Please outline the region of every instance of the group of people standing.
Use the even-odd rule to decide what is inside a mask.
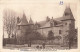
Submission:
[[[41,49],[45,49],[45,43],[43,43],[42,46],[37,45],[36,48],[39,49],[40,48]]]

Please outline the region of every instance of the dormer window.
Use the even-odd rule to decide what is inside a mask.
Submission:
[[[65,16],[69,15],[69,13],[65,13]]]

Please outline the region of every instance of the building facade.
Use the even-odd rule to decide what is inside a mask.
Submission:
[[[53,16],[51,19],[47,16],[45,21],[44,21],[33,23],[32,19],[30,18],[29,22],[27,21],[26,16],[27,15],[23,14],[23,18],[21,20],[18,24],[17,37],[18,42],[24,41],[24,37],[26,36],[24,36],[27,31],[28,33],[30,28],[31,28],[36,31],[40,33],[42,35],[46,37],[48,37],[49,32],[52,31],[53,32],[55,37],[58,36],[60,36],[61,37],[60,42],[62,44],[66,43],[66,41],[65,37],[68,36],[74,36],[75,34],[75,20],[72,13],[71,9],[68,7],[67,6],[62,17],[57,18],[53,19]],[[18,20],[19,22],[19,19]]]

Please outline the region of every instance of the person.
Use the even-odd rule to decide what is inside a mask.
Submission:
[[[45,43],[42,44],[43,49],[45,49]]]
[[[36,48],[39,49],[39,45],[37,45]]]
[[[29,47],[31,47],[31,41],[29,41],[28,46]]]

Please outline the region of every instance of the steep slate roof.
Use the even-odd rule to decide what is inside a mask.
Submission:
[[[39,25],[42,26],[43,26],[50,21],[50,19],[47,15],[46,20],[38,22]]]
[[[39,28],[50,27],[50,22],[51,21],[47,22],[43,25]]]
[[[51,19],[52,21],[57,23],[58,24],[62,23],[61,22],[61,20],[60,22],[61,18],[56,18],[58,19]]]
[[[27,25],[28,23],[27,18],[26,20],[26,15],[24,13],[20,23],[17,25]]]
[[[59,18],[54,18],[54,20],[60,21],[64,18],[62,17],[57,17]]]
[[[74,20],[74,18],[71,10],[70,7],[66,7],[66,8],[63,15],[63,19],[61,20]],[[64,14],[69,14],[67,16]]]
[[[45,20],[43,21],[38,22],[38,23],[40,26],[44,26],[47,22]]]
[[[50,22],[55,22],[53,23],[61,24],[61,21],[57,21],[53,19],[49,20],[51,21],[42,21],[37,24],[40,24],[40,28],[49,27],[50,27]]]
[[[69,20],[74,20],[74,18],[71,10],[70,7],[66,7],[66,8],[62,17],[56,18],[54,19],[58,21]],[[70,14],[66,16],[65,17],[65,13]]]
[[[72,14],[72,12],[70,8],[71,7],[66,7],[64,13],[67,13]]]
[[[43,27],[45,24],[50,23],[51,20],[52,20],[52,21],[57,23],[58,24],[62,24],[60,23],[64,20],[74,20],[74,18],[71,11],[70,7],[66,7],[66,8],[62,17],[56,18],[53,19],[53,16],[52,19],[50,19],[50,21],[46,21],[46,20],[38,22],[38,25],[41,27]],[[22,18],[20,23],[17,25],[23,25],[34,24],[31,18],[30,17],[29,24],[26,18],[25,14],[23,14],[23,18]],[[65,17],[65,13],[70,14],[66,16]],[[48,24],[48,26],[49,26],[49,25]]]

